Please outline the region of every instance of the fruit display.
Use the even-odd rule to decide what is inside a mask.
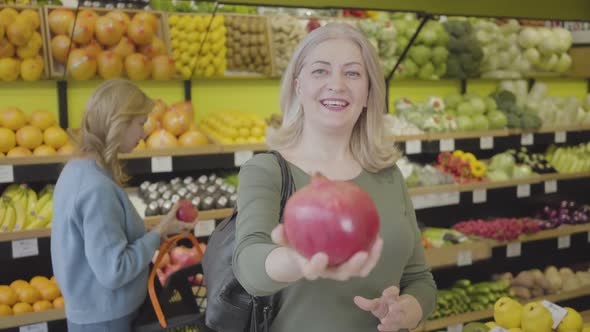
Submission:
[[[439,79],[444,76],[447,71],[448,50],[447,45],[449,41],[449,35],[443,26],[440,22],[431,20],[427,22],[414,43],[409,50],[406,58],[402,61],[395,74],[396,78],[417,78],[425,80]],[[419,22],[414,13],[396,13],[392,15],[392,21],[396,31],[396,55],[399,57],[418,28]]]
[[[429,320],[438,319],[467,312],[476,311],[492,308],[497,300],[504,297],[512,296],[509,289],[510,285],[510,281],[502,280],[487,282],[473,283],[469,280],[465,279],[461,279],[456,281],[451,288],[439,290],[438,293],[436,306],[434,312],[430,315]]]
[[[0,285],[0,317],[25,314],[27,313],[40,312],[50,309],[64,309],[64,300],[54,277],[48,278],[44,276],[35,276],[28,282],[21,279],[13,281],[10,285]]]
[[[44,156],[55,155],[70,155],[73,151],[73,146],[68,137],[66,131],[58,126],[54,114],[46,110],[40,109],[27,114],[17,107],[10,106],[0,109],[0,153],[4,153],[8,157]]]
[[[556,204],[547,205],[536,213],[536,217],[542,220],[540,227],[543,229],[550,229],[558,227],[562,225],[581,224],[588,223],[590,220],[588,215],[590,214],[590,205],[584,204],[578,204],[577,202],[564,200]]]
[[[218,141],[222,144],[248,144],[264,143],[267,125],[259,116],[253,113],[246,112],[219,111],[207,115],[201,122],[201,127],[203,131]]]
[[[447,66],[446,77],[463,79],[471,77],[475,77],[479,76],[480,64],[484,54],[479,42],[474,34],[471,22],[465,20],[453,19],[442,23],[449,35],[449,40],[447,45],[449,52]]]
[[[539,220],[531,218],[497,218],[492,220],[484,220],[480,219],[474,220],[462,221],[454,225],[453,229],[469,236],[477,236],[498,241],[509,241],[518,239],[521,235],[538,233],[541,229]]]
[[[430,165],[421,165],[417,163],[411,162],[405,157],[398,159],[396,164],[402,173],[408,187],[431,186],[455,183],[454,177]]]
[[[47,185],[38,193],[24,184],[11,184],[5,189],[0,197],[0,232],[7,232],[36,229],[47,228],[51,227],[53,212],[53,185]]]
[[[113,10],[82,8],[75,17],[74,11],[67,8],[60,8],[48,7],[47,20],[52,59],[50,68],[53,77],[62,77],[65,70],[68,77],[78,80],[90,80],[98,76],[104,79],[119,77],[126,77],[133,80],[168,80],[174,77],[175,71],[174,60],[168,56],[168,47],[164,39],[162,23],[162,17],[157,13],[141,11]]]
[[[454,178],[456,183],[465,183],[484,180],[486,173],[486,167],[485,163],[475,157],[472,153],[459,150],[455,150],[454,152],[441,152],[438,156],[438,163],[434,167],[445,173],[452,175]]]
[[[184,79],[188,79],[192,77],[202,77],[223,76],[227,68],[226,54],[227,50],[226,45],[227,28],[225,26],[225,18],[221,15],[174,14],[169,16],[168,20],[170,27],[169,31],[174,60],[176,61],[176,70]]]
[[[319,174],[312,176],[309,184],[293,193],[287,201],[283,213],[285,235],[292,247],[303,256],[309,259],[318,252],[324,252],[327,256],[329,266],[338,266],[347,261],[355,254],[360,251],[369,252],[378,236],[380,226],[379,213],[369,193],[352,182],[332,181]]]
[[[0,81],[15,81],[20,77],[26,81],[36,81],[47,75],[43,45],[43,32],[41,28],[42,19],[39,10],[34,8],[19,8],[5,7],[0,10]]]
[[[269,38],[269,25],[268,18],[263,16],[227,15],[225,19],[227,30],[226,48],[227,70],[234,72],[243,72],[263,74],[267,76],[271,76],[273,69]]]
[[[209,140],[203,132],[194,125],[194,112],[192,102],[188,101],[178,102],[169,106],[162,100],[158,99],[154,108],[150,113],[144,127],[144,131],[148,137],[146,141],[141,140],[134,150],[167,148],[180,147],[190,147],[203,146],[209,144]]]
[[[574,271],[568,267],[563,267],[559,269],[553,265],[548,267],[543,271],[536,269],[528,270],[519,272],[516,276],[509,272],[496,274],[491,277],[495,280],[506,280],[510,281],[510,290],[514,293],[516,298],[523,301],[526,301],[548,295],[575,290],[590,285],[590,271]]]
[[[427,249],[432,248],[439,248],[446,247],[469,241],[469,240],[465,235],[460,232],[451,229],[428,227],[422,228],[422,236],[421,236],[423,247]]]
[[[586,172],[590,171],[590,143],[582,143],[576,146],[558,147],[553,145],[549,147],[546,153],[546,158],[554,169],[556,169],[558,173],[571,173]]]
[[[145,216],[165,215],[172,207],[175,202],[182,199],[190,201],[194,207],[200,211],[204,211],[216,209],[231,208],[235,206],[237,200],[236,187],[227,183],[223,178],[213,173],[208,175],[202,175],[195,178],[189,176],[184,178],[177,177],[167,182],[165,181],[154,182],[146,181],[142,182],[139,188],[138,196],[146,206],[144,210]]]
[[[386,76],[392,71],[396,62],[396,47],[402,47],[405,45],[400,46],[396,44],[396,29],[393,22],[386,15],[380,15],[377,20],[367,20],[369,19],[358,20],[357,26],[368,38],[377,51]]]
[[[161,262],[156,271],[156,274],[162,286],[164,286],[169,276],[175,272],[186,267],[200,263],[202,259],[202,255],[206,249],[206,244],[202,243],[199,243],[200,251],[195,248],[189,248],[185,246],[179,245],[171,249],[169,253],[164,254]],[[198,274],[191,279],[190,282],[196,284],[201,284],[203,281],[203,274]],[[156,251],[152,260],[154,263],[160,251]]]
[[[272,48],[271,46],[275,67],[275,76],[281,76],[286,68],[296,47],[305,36],[307,34],[299,19],[293,16],[287,15],[270,16],[270,23],[272,39]]]

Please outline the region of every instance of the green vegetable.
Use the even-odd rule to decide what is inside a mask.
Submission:
[[[539,129],[542,125],[542,121],[540,117],[536,114],[526,112],[528,113],[523,113],[521,119],[522,128],[529,129]]]

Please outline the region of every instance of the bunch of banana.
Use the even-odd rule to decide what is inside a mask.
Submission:
[[[47,186],[40,192],[39,199],[36,192],[26,185],[12,184],[3,192],[0,207],[0,232],[18,231],[28,229],[34,229],[47,227],[50,223],[52,218],[53,204],[52,205],[53,186]]]
[[[53,213],[53,204],[52,200],[53,196],[53,191],[52,187],[50,188],[46,187],[40,192],[38,200],[33,210],[29,210],[29,221],[24,229],[36,229],[50,227],[52,219]]]

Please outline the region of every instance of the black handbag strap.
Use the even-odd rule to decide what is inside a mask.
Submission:
[[[273,154],[277,159],[281,172],[282,179],[281,188],[280,216],[280,222],[282,222],[282,217],[284,208],[289,198],[295,190],[295,186],[291,171],[289,166],[287,162],[278,151],[270,150],[269,153]]]

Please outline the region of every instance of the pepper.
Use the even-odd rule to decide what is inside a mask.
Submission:
[[[471,174],[475,177],[480,178],[484,176],[486,172],[486,167],[484,163],[476,160],[475,162],[471,163],[470,164]]]
[[[450,161],[452,157],[452,156],[450,152],[440,152],[438,156],[438,163],[443,166],[447,166]]]
[[[463,156],[464,152],[461,150],[456,150],[452,153],[453,157],[461,158]]]
[[[466,152],[468,153],[464,153],[461,158],[463,161],[467,161],[470,165],[473,162],[477,161],[477,159],[472,153]]]

